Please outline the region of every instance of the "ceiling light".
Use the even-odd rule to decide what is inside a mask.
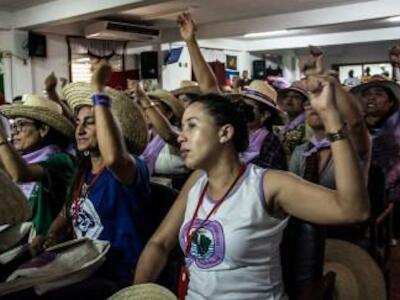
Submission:
[[[283,30],[271,31],[263,32],[253,33],[249,33],[244,35],[245,38],[254,38],[263,37],[274,36],[287,34],[289,31],[285,29]]]
[[[387,17],[387,21],[392,22],[400,22],[400,16],[396,16],[388,18]]]

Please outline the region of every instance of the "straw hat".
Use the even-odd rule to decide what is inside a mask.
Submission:
[[[120,124],[123,135],[127,143],[128,150],[132,153],[137,154],[141,154],[147,145],[147,127],[143,113],[137,104],[126,95],[114,89],[107,87],[105,91],[110,97],[112,100],[112,110]],[[92,102],[91,97],[92,93],[90,84],[85,82],[77,82],[68,84],[63,88],[62,93],[68,104],[74,111],[81,106],[87,105],[92,106]]]
[[[291,86],[287,88],[279,90],[278,93],[278,102],[282,101],[288,92],[293,91],[299,93],[305,97],[305,100],[307,100],[309,96],[308,95],[307,91],[301,87],[295,82],[293,82]]]
[[[11,180],[4,172],[0,170],[0,225],[7,224],[15,224],[26,220],[31,217],[31,210],[28,201],[20,189]]]
[[[275,89],[270,85],[260,80],[254,80],[250,83],[249,87],[245,87],[244,89],[243,96],[246,98],[254,100],[262,103],[267,105],[272,108],[278,112],[282,112],[281,111],[277,105],[277,93]]]
[[[324,273],[332,271],[336,274],[335,289],[335,299],[342,300],[357,299],[367,300],[386,299],[386,295],[385,282],[381,271],[369,254],[359,247],[346,241],[333,239],[327,239],[326,244],[325,254]]]
[[[201,94],[200,88],[197,82],[188,80],[182,80],[180,84],[180,87],[171,91],[172,94],[176,97],[177,97],[184,94],[193,94],[197,95]]]
[[[39,95],[27,94],[22,97],[22,104],[18,104],[4,105],[0,107],[0,114],[1,114],[10,119],[18,117],[25,117],[39,121],[49,126],[55,130],[72,139],[74,136],[74,126],[62,113],[62,107],[57,103]]]
[[[107,300],[177,300],[177,297],[170,291],[164,287],[156,284],[150,283],[140,284],[125,288],[121,290],[109,298]]]
[[[175,117],[180,121],[182,117],[184,110],[184,108],[180,101],[171,93],[166,90],[160,89],[147,93],[147,96],[155,98],[167,105],[172,111]]]
[[[368,88],[375,87],[381,87],[389,90],[392,92],[396,99],[397,103],[400,103],[400,86],[395,82],[386,78],[385,76],[379,75],[373,75],[370,80],[366,83],[361,84],[354,87],[349,91],[352,93],[362,95]]]

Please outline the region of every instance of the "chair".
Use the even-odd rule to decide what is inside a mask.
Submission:
[[[157,183],[151,182],[150,185],[150,203],[152,204],[151,213],[151,217],[155,226],[154,230],[160,225],[170,209],[177,197],[179,192],[174,189]],[[167,263],[163,271],[160,275],[157,283],[167,288],[174,293],[176,293],[177,289],[180,268],[183,263],[183,255],[178,245],[171,252]]]
[[[324,276],[323,272],[325,245],[325,237],[326,233],[324,227],[309,223],[293,217],[289,220],[287,228],[285,230],[281,247],[281,251],[283,278],[285,289],[291,299],[301,300],[304,299],[320,299],[329,300],[333,298],[333,294],[335,278],[334,274],[329,273]]]

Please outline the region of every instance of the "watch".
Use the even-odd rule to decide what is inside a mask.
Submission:
[[[330,133],[326,133],[326,137],[328,140],[328,141],[332,143],[333,142],[344,139],[347,137],[346,126],[346,124],[345,124],[336,132]]]

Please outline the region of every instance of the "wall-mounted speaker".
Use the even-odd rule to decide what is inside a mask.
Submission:
[[[266,71],[266,64],[265,60],[257,60],[253,61],[253,74],[252,78],[255,79],[262,79],[265,77]]]
[[[28,46],[29,56],[34,57],[46,57],[47,55],[47,45],[46,36],[32,32],[28,32]]]
[[[156,51],[149,51],[145,52],[141,52],[140,57],[140,64],[141,78],[144,79],[157,79],[158,77],[158,52]]]

